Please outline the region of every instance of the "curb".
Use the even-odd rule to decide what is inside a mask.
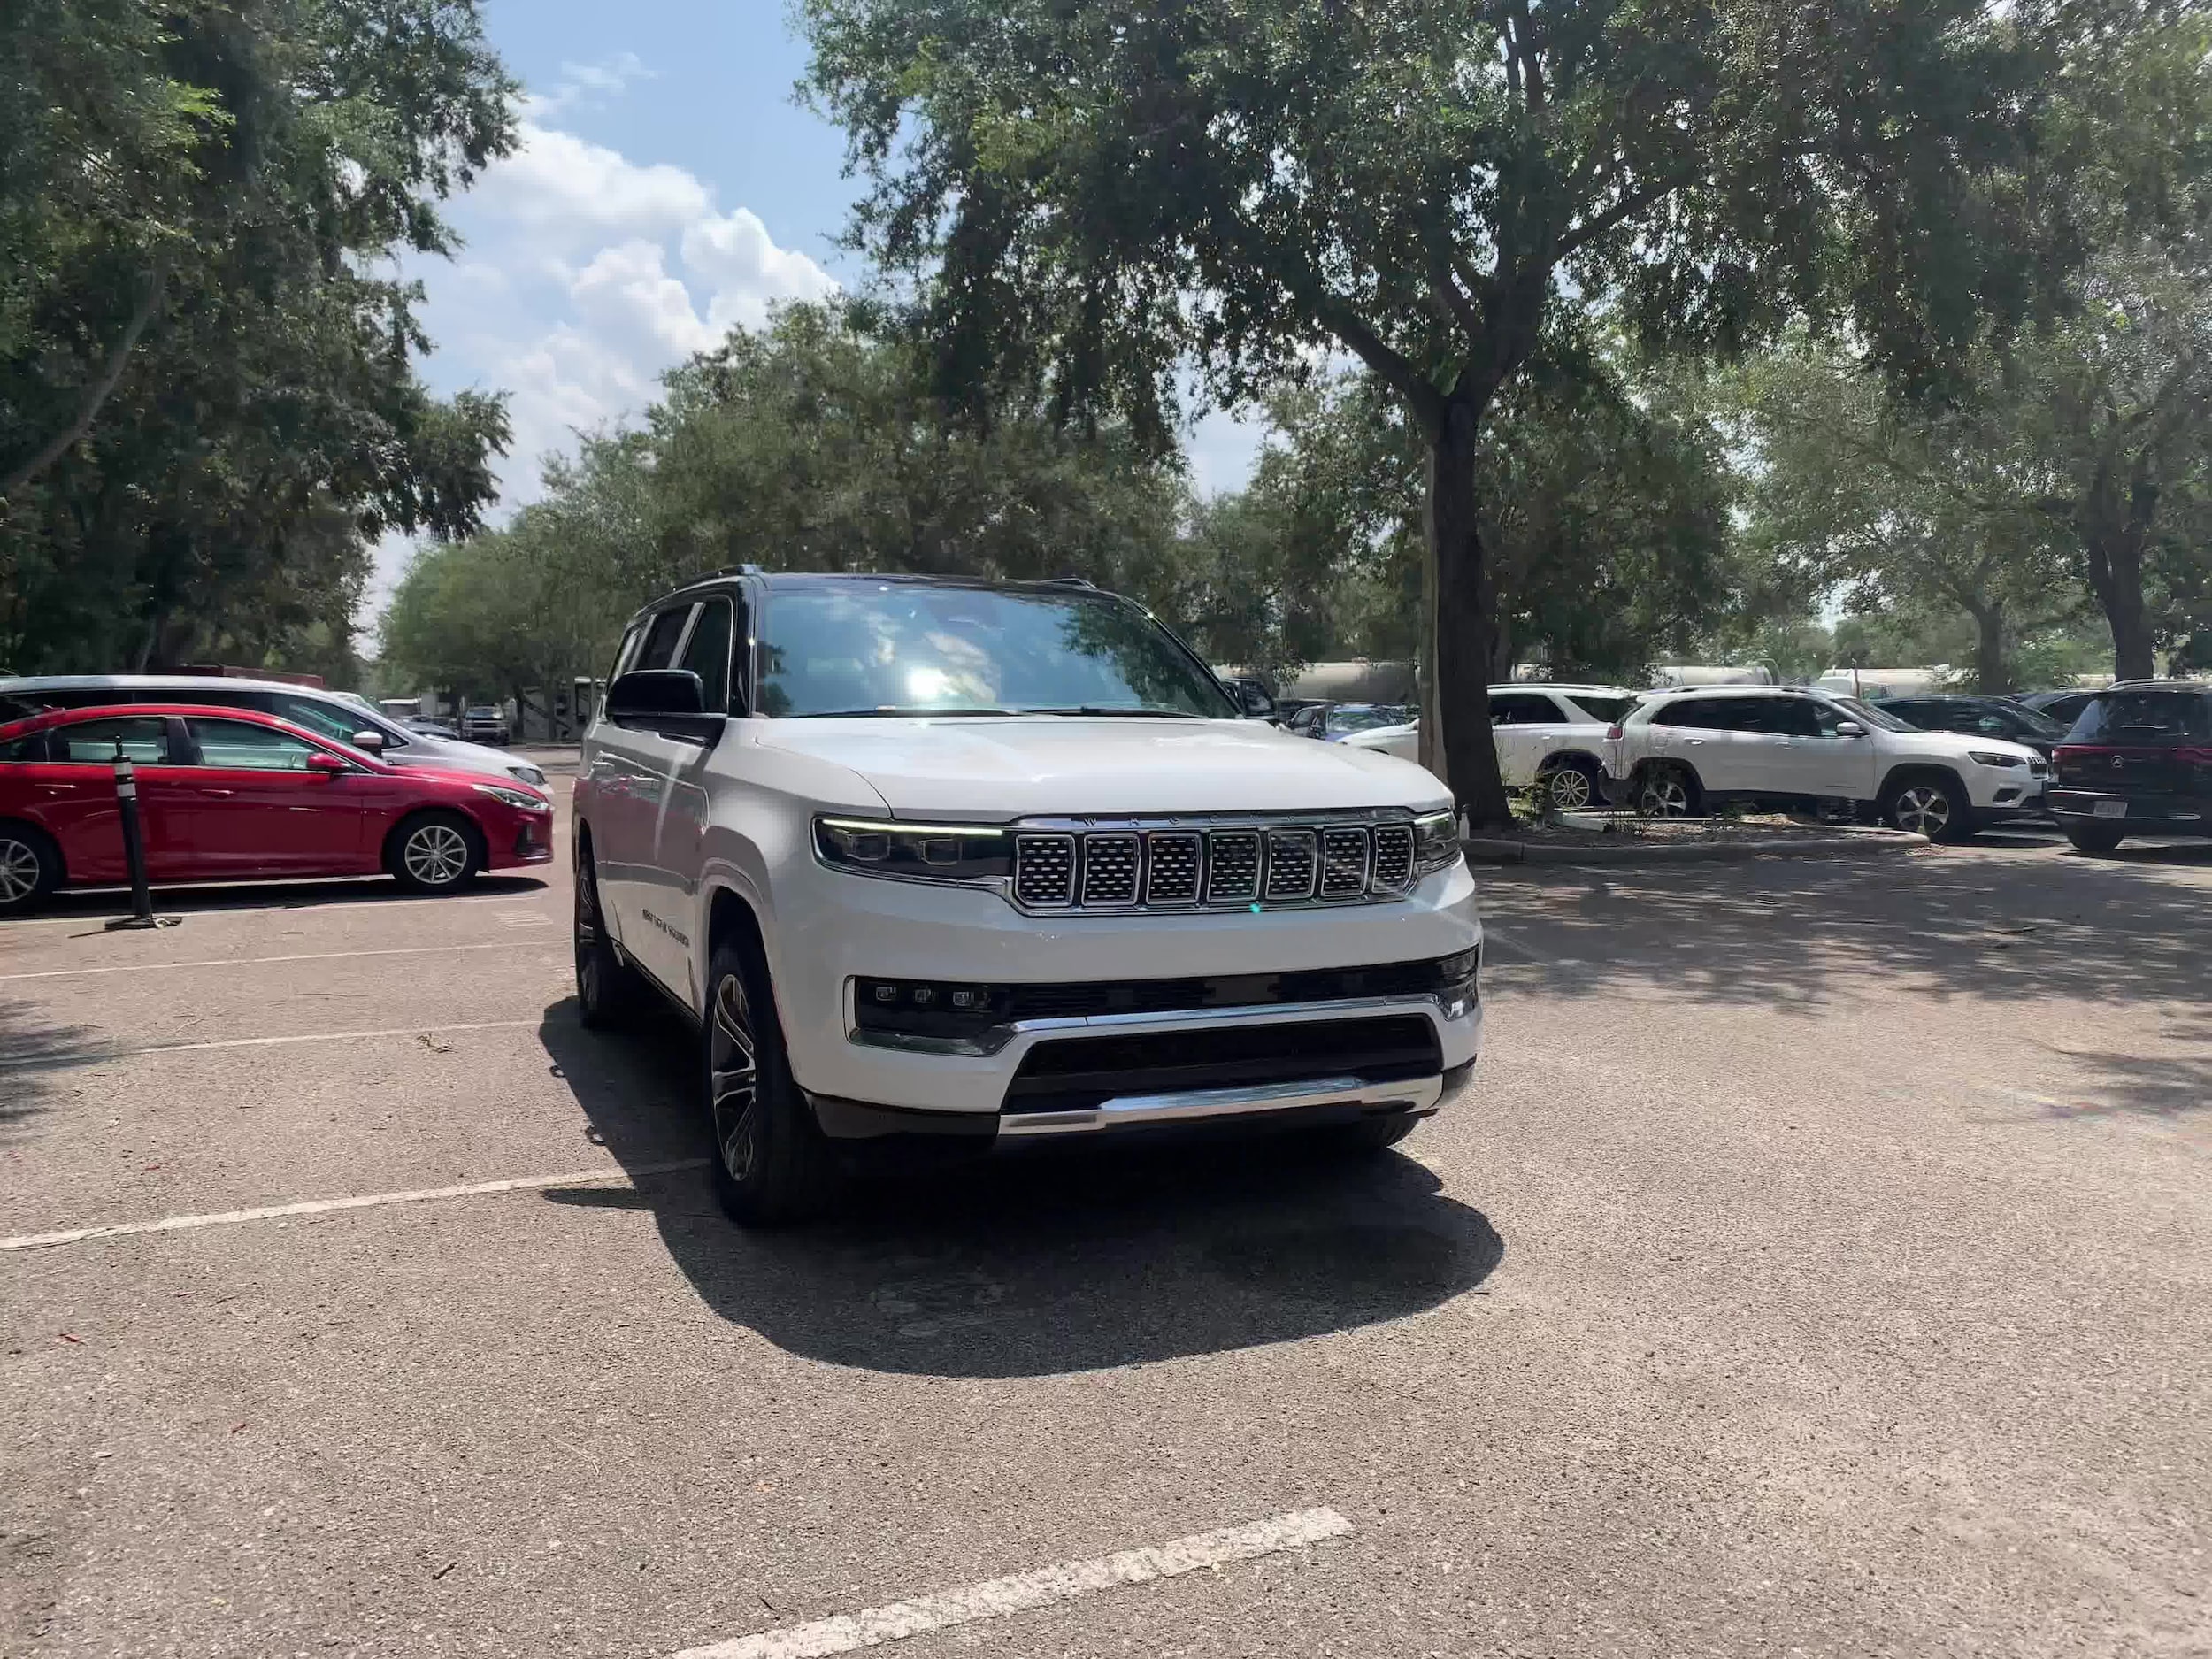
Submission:
[[[1466,838],[1462,842],[1469,861],[1489,864],[1612,864],[1747,862],[1762,857],[1840,856],[1903,850],[1930,845],[1920,838],[1877,831],[1846,836],[1808,838],[1764,843],[1755,841],[1696,842],[1608,847],[1550,846],[1514,840]]]

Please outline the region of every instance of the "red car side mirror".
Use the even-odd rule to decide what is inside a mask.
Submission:
[[[319,751],[309,756],[305,763],[305,769],[311,772],[327,777],[341,775],[350,770],[347,764],[337,757]]]

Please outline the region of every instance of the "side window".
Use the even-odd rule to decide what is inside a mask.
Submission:
[[[1825,738],[1839,737],[1839,726],[1845,720],[1853,717],[1832,703],[1817,700],[1806,700],[1814,724],[1815,734]]]
[[[305,741],[265,726],[242,721],[188,717],[185,724],[197,751],[197,765],[236,770],[304,772],[309,756],[321,751]]]
[[[679,666],[699,675],[703,689],[703,706],[710,711],[728,710],[732,636],[732,607],[726,597],[704,600]]]
[[[630,668],[642,637],[642,628],[632,627],[626,632],[620,643],[613,666],[608,676],[609,684]]]
[[[1656,709],[1650,718],[1649,724],[1674,728],[1705,729],[1715,725],[1713,716],[1716,705],[1710,699],[1688,699],[1663,704]]]
[[[1493,726],[1517,726],[1555,722],[1558,718],[1545,698],[1526,694],[1503,694],[1491,696],[1489,706]]]
[[[681,604],[660,612],[652,620],[637,658],[630,666],[638,670],[666,669],[672,665],[676,649],[692,610],[690,604]]]
[[[262,704],[269,712],[334,741],[349,744],[354,733],[364,729],[379,729],[357,711],[308,698],[271,693]]]
[[[43,731],[28,733],[0,743],[0,764],[35,762],[44,760],[46,753],[46,734]]]
[[[50,729],[49,759],[67,764],[112,764],[119,745],[122,755],[139,765],[169,764],[167,719],[157,716],[101,718]]]

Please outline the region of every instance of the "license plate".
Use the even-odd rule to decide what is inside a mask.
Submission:
[[[2095,817],[2116,818],[2126,817],[2129,803],[2124,800],[2103,799],[2094,803],[2093,810]]]

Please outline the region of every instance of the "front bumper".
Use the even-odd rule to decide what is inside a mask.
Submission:
[[[1481,948],[1474,879],[1463,864],[1422,880],[1407,897],[1386,902],[1197,914],[1023,915],[993,892],[855,877],[811,864],[789,870],[778,889],[769,950],[794,1079],[817,1102],[862,1103],[859,1112],[896,1114],[903,1129],[931,1133],[926,1118],[971,1120],[970,1133],[999,1133],[1017,1082],[1039,1046],[1103,1037],[1148,1039],[1183,1033],[1202,1056],[1209,1034],[1295,1028],[1342,1021],[1426,1021],[1434,1065],[1422,1077],[1354,1077],[1354,1094],[1381,1082],[1411,1107],[1432,1110],[1442,1091],[1415,1087],[1471,1064],[1479,1048],[1481,1004],[1425,994],[1017,1019],[987,1052],[931,1052],[886,1045],[857,1028],[853,1000],[856,982],[873,979],[1054,987],[1285,974],[1297,969],[1353,969],[1448,957]],[[1128,1104],[1114,1094],[1092,1105],[1102,1128],[1175,1116],[1265,1116],[1309,1105],[1252,1100],[1240,1114],[1226,1098]],[[1310,1076],[1219,1080],[1224,1089],[1263,1082],[1327,1084],[1339,1098],[1345,1070],[1317,1063]],[[833,1104],[818,1113],[833,1135],[859,1120]]]

